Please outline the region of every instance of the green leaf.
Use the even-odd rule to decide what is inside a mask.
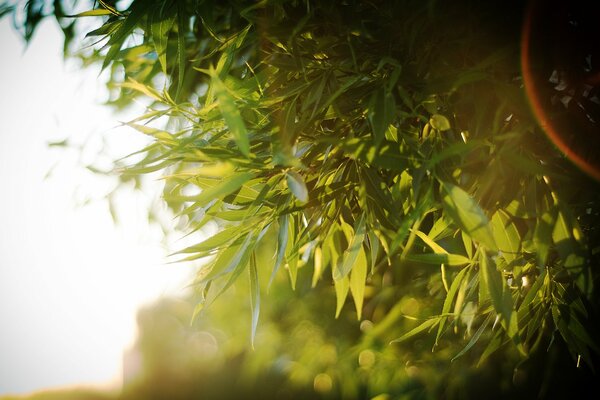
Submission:
[[[245,257],[253,236],[252,233],[247,233],[242,243],[234,244],[229,247],[220,253],[210,267],[207,274],[201,278],[201,282],[207,282],[232,271],[237,267],[242,264],[242,261]]]
[[[219,105],[219,109],[227,125],[237,144],[239,149],[246,157],[250,157],[250,146],[246,127],[239,110],[236,106],[233,98],[229,93],[227,88],[221,80],[216,72],[212,69],[211,78],[211,85],[213,89]]]
[[[437,254],[448,254],[448,252],[423,232],[416,230],[418,231],[414,231],[417,236],[424,242]]]
[[[375,143],[377,147],[378,147],[385,137],[385,133],[388,127],[395,120],[396,107],[394,98],[390,92],[383,87],[373,93],[370,100],[368,114],[368,119],[372,129]]]
[[[472,348],[479,340],[481,336],[487,327],[492,318],[491,314],[486,317],[486,318],[467,344],[462,350],[451,359],[452,362],[459,358]]]
[[[166,13],[171,9],[169,8],[157,7],[152,15],[152,21],[150,25],[150,32],[153,44],[161,66],[163,73],[167,75],[167,51],[168,35],[174,24],[175,20],[174,15]]]
[[[508,214],[501,210],[498,210],[492,217],[491,221],[493,230],[494,238],[499,250],[506,261],[509,263],[515,260],[519,255],[521,244],[521,240],[519,232]]]
[[[437,343],[443,332],[446,323],[448,319],[446,315],[449,313],[459,288],[461,285],[465,277],[465,275],[469,270],[469,266],[460,270],[453,281],[446,295],[442,309],[442,315],[440,321],[436,338],[436,343]]]
[[[203,190],[199,195],[191,196],[172,196],[169,198],[185,201],[192,201],[200,205],[206,204],[213,200],[222,198],[240,189],[244,183],[253,178],[256,174],[249,172],[241,172],[223,179],[218,183]]]
[[[338,318],[345,303],[348,294],[349,288],[349,279],[347,276],[340,279],[334,281],[334,285],[336,296],[336,309],[335,318]]]
[[[511,337],[521,352],[524,353],[518,334],[518,326],[517,313],[513,311],[513,303],[510,291],[506,284],[502,275],[488,257],[484,250],[480,254],[480,275],[481,283],[486,287],[492,301],[492,305],[501,318],[502,325],[509,337]]]
[[[435,129],[436,129],[440,131],[446,131],[450,129],[451,128],[449,120],[444,116],[440,114],[435,114],[433,115],[432,115],[429,121],[430,125]]]
[[[471,263],[471,260],[466,257],[461,255],[442,253],[439,254],[433,253],[429,254],[410,254],[405,257],[406,261],[411,261],[421,263],[436,265],[444,264],[450,266],[460,266],[465,265]]]
[[[403,342],[424,331],[432,328],[436,326],[440,321],[441,317],[435,317],[426,320],[422,323],[405,334],[398,338],[391,341],[390,344]]]
[[[254,343],[258,322],[260,310],[260,289],[258,281],[258,274],[256,264],[256,257],[253,252],[250,259],[249,270],[250,292],[250,299],[252,319],[251,326],[251,343],[253,349],[254,347]]]
[[[177,34],[177,56],[178,76],[177,91],[176,97],[179,98],[179,94],[181,91],[183,85],[185,72],[186,53],[185,40],[186,15],[185,10],[185,2],[178,1],[177,4],[178,29]]]
[[[298,200],[304,203],[308,201],[308,191],[306,185],[302,176],[298,173],[290,170],[286,172],[286,179],[288,187],[290,190]]]
[[[279,269],[283,261],[285,256],[285,252],[288,244],[289,236],[289,214],[284,214],[278,218],[279,226],[278,243],[277,250],[277,254],[276,259],[269,282],[269,288],[273,281],[275,276]]]
[[[471,196],[459,187],[450,183],[445,182],[441,182],[443,190],[442,195],[442,200],[445,211],[461,229],[474,239],[482,243],[489,249],[497,251],[497,247],[489,221],[487,217],[483,211]]]
[[[100,16],[113,15],[115,14],[111,11],[107,9],[101,8],[97,9],[95,9],[82,12],[74,15],[69,15],[65,17],[72,17],[76,18],[79,17],[96,16]]]
[[[358,320],[361,319],[367,272],[367,262],[366,255],[361,245],[358,254],[350,275],[350,291],[351,291],[355,306]]]
[[[349,246],[343,255],[342,260],[334,269],[333,276],[334,280],[339,280],[346,277],[355,264],[359,253],[362,248],[362,245],[364,241],[366,231],[365,220],[365,215],[363,212],[357,221],[353,229],[354,231],[354,235]]]
[[[536,249],[538,264],[542,269],[546,264],[549,252],[552,242],[552,238],[553,228],[555,221],[553,214],[547,211],[538,217],[534,233],[534,238],[533,238]]]

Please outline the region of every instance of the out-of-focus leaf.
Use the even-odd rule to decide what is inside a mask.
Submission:
[[[450,360],[454,361],[463,355],[473,347],[479,340],[481,336],[487,327],[492,318],[492,313],[486,317],[486,318],[464,348]]]
[[[445,131],[450,129],[451,128],[449,120],[444,116],[440,114],[433,114],[430,119],[429,122],[433,128],[438,130],[441,131]]]
[[[290,190],[298,200],[304,203],[308,201],[308,191],[306,185],[302,176],[298,173],[294,171],[288,171],[286,174],[286,179],[288,186]]]
[[[538,262],[541,268],[546,265],[547,259],[552,241],[552,234],[555,221],[551,212],[547,211],[538,217],[534,234],[534,241],[536,248]]]

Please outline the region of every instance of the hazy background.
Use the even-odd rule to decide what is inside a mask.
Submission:
[[[138,147],[144,138],[129,129],[116,127],[127,115],[116,116],[99,104],[106,94],[98,69],[81,71],[75,61],[63,62],[61,34],[53,21],[43,21],[26,51],[22,39],[12,30],[9,17],[0,20],[0,53],[4,56],[0,66],[0,183],[0,394],[23,393],[50,387],[83,384],[118,387],[122,383],[122,351],[133,343],[135,336],[135,314],[140,305],[164,295],[182,296],[190,269],[183,265],[166,265],[162,233],[157,226],[149,226],[143,210],[150,200],[148,196],[130,193],[116,198],[120,224],[114,226],[104,196],[115,184],[115,179],[96,176],[82,167],[89,164],[103,165],[98,156],[105,139],[112,156],[124,155]],[[66,138],[84,151],[47,146],[49,142],[60,141]]]

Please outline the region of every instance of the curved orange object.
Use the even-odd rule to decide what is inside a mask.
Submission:
[[[537,80],[533,69],[532,54],[532,31],[534,28],[534,19],[537,5],[544,2],[532,1],[526,13],[525,21],[523,26],[521,44],[521,66],[525,87],[526,93],[533,111],[541,127],[556,146],[576,165],[585,172],[597,180],[600,180],[600,164],[591,162],[582,155],[583,149],[571,146],[567,139],[571,139],[575,136],[583,134],[579,131],[571,132],[564,132],[553,119],[542,102],[540,84]],[[591,150],[600,152],[600,148]],[[551,6],[547,2],[545,6]],[[600,135],[600,131],[595,133]]]

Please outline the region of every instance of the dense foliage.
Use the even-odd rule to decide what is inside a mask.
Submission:
[[[102,0],[77,15],[78,21],[91,16],[97,24],[87,35],[98,43],[77,53],[87,62],[99,62],[110,71],[111,104],[123,107],[139,96],[151,101],[148,112],[128,124],[153,139],[152,143],[117,168],[123,180],[138,179],[139,174],[160,171],[165,182],[164,199],[193,232],[218,224],[218,233],[177,253],[185,260],[207,259],[193,283],[196,294],[195,319],[209,304],[224,312],[237,306],[217,300],[234,284],[250,296],[252,341],[257,334],[257,347],[270,345],[260,338],[259,310],[268,310],[269,318],[291,328],[290,313],[300,321],[320,320],[322,344],[304,348],[311,358],[339,334],[338,353],[359,357],[360,364],[306,361],[308,381],[327,370],[345,398],[381,395],[459,396],[471,376],[456,378],[448,387],[448,365],[479,365],[483,373],[499,372],[499,393],[513,393],[520,369],[545,363],[546,356],[568,349],[577,374],[587,374],[600,350],[592,326],[597,314],[599,184],[581,173],[548,141],[528,108],[519,61],[523,5],[517,2],[355,1],[196,1],[136,0],[125,6]],[[25,36],[30,37],[39,19],[51,12],[43,1],[29,1],[24,14]],[[538,370],[532,391],[543,394],[554,383]],[[62,8],[53,9],[68,35],[76,30]],[[417,376],[411,365],[418,361],[428,374]],[[289,288],[281,289],[281,280],[287,275]],[[493,367],[490,358],[510,366]],[[373,378],[360,375],[369,368]]]

